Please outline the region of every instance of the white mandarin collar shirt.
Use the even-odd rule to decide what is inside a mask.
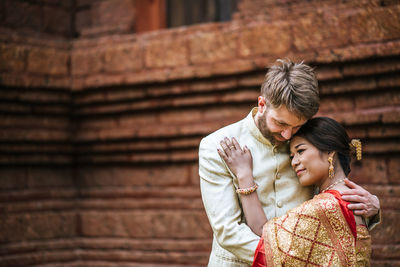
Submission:
[[[289,210],[299,205],[313,196],[312,187],[304,187],[300,185],[297,177],[291,167],[288,144],[277,147],[273,146],[270,141],[261,134],[254,121],[254,116],[257,112],[257,108],[253,108],[246,118],[240,121],[222,128],[202,139],[199,149],[199,169],[201,193],[205,209],[214,234],[213,246],[208,266],[247,266],[251,265],[259,239],[250,229],[245,222],[244,214],[241,208],[240,198],[235,191],[238,186],[237,178],[232,174],[218,154],[216,149],[220,147],[220,141],[225,137],[231,138],[235,137],[241,146],[247,145],[253,156],[253,176],[259,187],[256,191],[268,219],[283,215]]]

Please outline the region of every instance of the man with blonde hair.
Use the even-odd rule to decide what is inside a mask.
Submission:
[[[291,209],[312,198],[314,188],[301,186],[291,166],[288,151],[288,141],[305,122],[316,114],[319,108],[319,100],[318,83],[312,68],[304,63],[294,63],[289,60],[277,60],[276,64],[271,67],[267,73],[261,88],[261,94],[258,98],[258,107],[252,109],[248,116],[240,121],[222,128],[202,139],[199,149],[199,169],[201,193],[206,212],[213,231],[213,244],[208,266],[222,267],[227,266],[247,266],[251,265],[259,239],[246,224],[241,205],[237,179],[230,171],[218,154],[216,149],[220,147],[220,141],[225,140],[228,146],[232,145],[231,138],[235,137],[238,142],[244,144],[251,150],[253,159],[253,176],[258,188],[248,188],[257,194],[268,219],[282,215]],[[345,200],[357,202],[348,206],[357,214],[367,217],[376,215],[379,210],[379,199],[353,183]],[[371,221],[369,226],[374,225]]]

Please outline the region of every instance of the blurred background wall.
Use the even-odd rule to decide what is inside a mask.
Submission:
[[[298,62],[302,60],[315,67],[320,84],[321,106],[319,114],[333,117],[344,124],[352,137],[360,138],[364,144],[364,160],[353,167],[352,178],[381,199],[383,223],[373,231],[373,266],[400,266],[400,97],[400,2],[395,0],[307,0],[280,1],[276,0],[205,0],[201,1],[157,0],[1,0],[0,8],[0,266],[206,266],[211,245],[212,233],[202,205],[199,189],[197,148],[202,137],[223,126],[245,117],[255,104],[267,66],[279,58],[287,57]]]

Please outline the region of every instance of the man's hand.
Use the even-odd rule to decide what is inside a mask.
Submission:
[[[346,185],[352,189],[344,190],[342,194],[342,199],[352,203],[348,205],[349,209],[353,210],[355,215],[359,215],[368,218],[373,216],[377,214],[380,208],[379,200],[376,196],[371,194],[363,188],[346,178],[345,181]]]

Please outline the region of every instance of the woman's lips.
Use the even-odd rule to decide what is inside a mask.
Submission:
[[[306,169],[299,169],[301,170],[297,170],[296,173],[298,175],[302,174],[305,170]]]

